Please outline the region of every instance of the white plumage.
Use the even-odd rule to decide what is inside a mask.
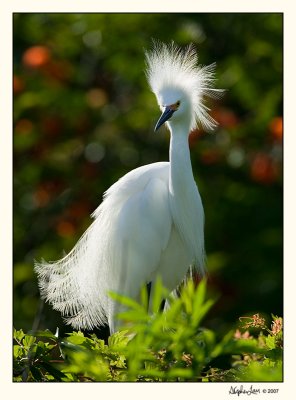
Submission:
[[[156,126],[157,130],[165,121],[171,133],[170,162],[160,162],[140,167],[128,173],[108,189],[101,204],[92,215],[94,221],[69,254],[57,262],[42,262],[34,264],[38,276],[41,295],[65,316],[66,322],[79,329],[84,328],[90,329],[108,323],[112,332],[116,331],[117,323],[115,316],[120,307],[107,295],[110,290],[137,299],[143,284],[153,282],[159,274],[167,289],[173,290],[179,285],[192,265],[200,274],[204,274],[204,214],[201,199],[192,172],[188,142],[189,131],[199,123],[207,129],[214,129],[215,123],[203,101],[205,95],[214,97],[220,94],[222,90],[212,89],[214,64],[201,68],[197,66],[197,55],[192,45],[183,52],[173,44],[167,45],[156,43],[153,51],[146,54],[148,80],[163,113]]]

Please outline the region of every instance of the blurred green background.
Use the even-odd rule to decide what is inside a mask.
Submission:
[[[59,325],[63,332],[72,329],[64,326],[59,314],[40,302],[36,278],[33,271],[33,259],[55,260],[70,250],[91,222],[90,215],[100,203],[104,191],[122,175],[141,165],[168,159],[169,133],[163,129],[155,134],[153,129],[160,112],[145,79],[144,49],[151,48],[151,37],[184,45],[192,42],[198,47],[200,64],[217,63],[217,87],[227,89],[223,99],[211,104],[212,114],[219,123],[219,128],[211,134],[196,130],[189,135],[193,169],[204,204],[206,218],[205,235],[208,262],[210,295],[220,295],[205,324],[221,332],[234,323],[239,316],[260,312],[264,314],[282,314],[283,268],[282,109],[282,14],[14,14],[14,315],[15,328],[27,330],[33,327],[54,329]]]

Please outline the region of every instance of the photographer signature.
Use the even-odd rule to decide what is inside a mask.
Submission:
[[[260,389],[254,389],[252,384],[248,389],[245,389],[243,385],[240,385],[240,387],[235,386],[231,386],[229,392],[229,394],[235,394],[238,396],[242,395],[240,394],[250,395],[254,394],[255,395],[260,394]]]

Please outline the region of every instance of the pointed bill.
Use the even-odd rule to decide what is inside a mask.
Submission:
[[[165,107],[165,108],[156,125],[154,131],[156,131],[168,120],[169,120],[175,111],[174,109],[173,109],[169,106]]]

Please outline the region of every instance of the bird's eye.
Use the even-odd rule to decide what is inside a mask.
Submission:
[[[179,101],[177,101],[176,104],[177,107],[179,107],[181,102]]]

